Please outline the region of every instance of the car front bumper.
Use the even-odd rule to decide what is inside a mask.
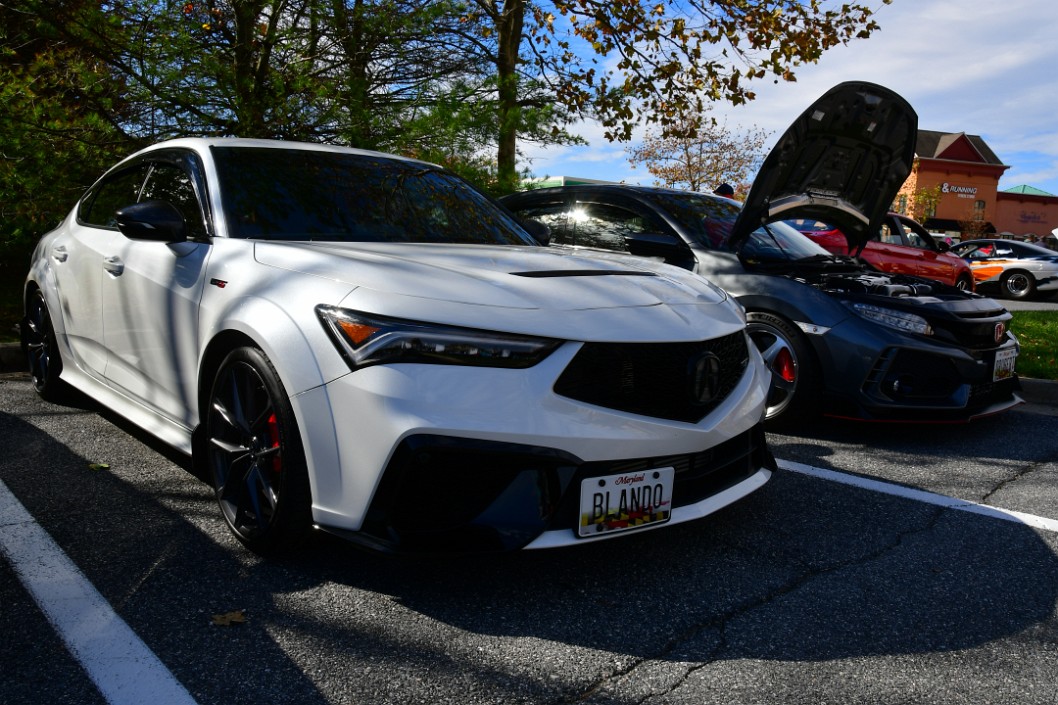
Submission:
[[[571,342],[537,365],[525,370],[413,364],[370,366],[293,398],[305,441],[313,493],[313,515],[318,527],[387,551],[479,551],[569,545],[598,539],[577,536],[579,487],[583,478],[658,467],[674,467],[673,510],[667,525],[705,516],[762,486],[775,468],[761,425],[769,375],[752,344],[746,369],[723,401],[696,423],[656,418],[585,403],[555,393],[554,385],[581,346]]]
[[[827,331],[825,346],[816,346],[826,356],[826,413],[831,416],[874,421],[960,423],[1004,411],[1023,402],[1017,393],[1021,386],[1014,372],[998,376],[997,358],[1020,349],[1016,340],[1009,332],[999,346],[985,349],[971,349],[928,340],[850,319],[845,323]]]

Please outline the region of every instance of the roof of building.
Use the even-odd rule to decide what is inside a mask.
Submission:
[[[947,159],[957,161],[970,161],[996,165],[1004,165],[999,158],[984,141],[980,136],[967,134],[963,132],[955,133],[949,133],[925,130],[919,130],[917,135],[916,152],[919,157],[935,159]]]
[[[1028,185],[1020,185],[1007,189],[1003,189],[1000,193],[1008,193],[1039,196],[1054,197],[1056,195]]]

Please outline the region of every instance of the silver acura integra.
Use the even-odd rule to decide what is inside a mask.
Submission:
[[[703,517],[763,486],[774,468],[762,428],[769,374],[747,334],[744,311],[727,293],[688,271],[636,258],[601,260],[540,246],[503,208],[439,166],[387,155],[319,145],[231,139],[185,139],[158,144],[127,158],[103,175],[36,249],[26,284],[23,341],[36,390],[48,400],[72,386],[186,454],[213,485],[222,515],[237,538],[252,550],[266,553],[290,547],[314,526],[386,551],[487,551],[577,544]]]

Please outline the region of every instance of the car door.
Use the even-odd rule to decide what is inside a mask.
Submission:
[[[196,162],[189,154],[169,153],[153,156],[138,201],[163,200],[172,203],[183,214],[188,236],[187,241],[172,243],[133,240],[122,236],[112,252],[102,293],[104,334],[108,357],[105,375],[111,384],[158,413],[187,426],[195,416],[193,408],[196,395],[198,351],[199,347],[198,314],[206,262],[210,249],[204,208],[204,185],[194,166]]]
[[[955,267],[957,263],[957,258],[947,256],[939,250],[931,235],[923,227],[913,220],[901,217],[893,217],[900,229],[908,246],[918,253],[921,276],[954,284],[957,276]]]
[[[49,254],[52,261],[63,326],[77,368],[99,378],[103,377],[107,360],[102,311],[104,285],[111,258],[123,239],[116,227],[115,213],[122,206],[136,202],[146,173],[146,167],[140,163],[122,167],[106,175],[89,190],[79,203],[73,222],[64,235],[56,239]]]
[[[919,261],[918,252],[908,247],[899,224],[891,219],[886,219],[882,224],[877,236],[869,242],[864,251],[863,258],[868,260],[872,265],[881,270],[889,273],[921,275],[923,268]]]

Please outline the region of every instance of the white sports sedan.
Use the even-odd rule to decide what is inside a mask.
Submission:
[[[770,375],[747,338],[744,312],[726,293],[693,274],[653,262],[627,258],[589,259],[541,246],[500,206],[439,166],[388,155],[320,145],[232,139],[184,139],[159,144],[123,160],[91,187],[59,226],[41,239],[26,284],[23,341],[37,392],[49,400],[73,386],[186,454],[212,483],[224,518],[240,542],[262,554],[292,547],[312,526],[389,551],[489,551],[577,544],[702,517],[762,487],[774,468],[761,426]]]

